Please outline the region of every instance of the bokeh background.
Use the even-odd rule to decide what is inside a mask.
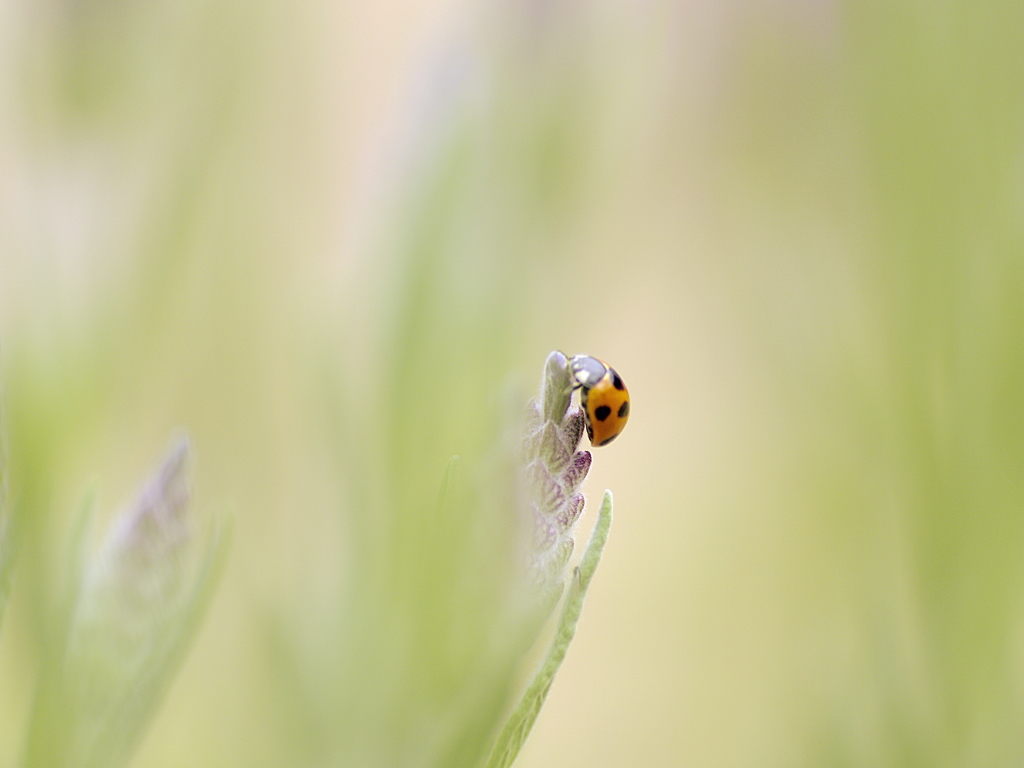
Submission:
[[[0,643],[0,767],[17,765],[74,507],[96,477],[105,517],[130,497],[181,429],[193,440],[197,507],[233,509],[232,552],[203,628],[135,756],[133,766],[419,765],[416,738],[431,739],[432,691],[458,678],[435,670],[450,637],[429,600],[438,558],[474,547],[437,542],[417,512],[432,505],[449,455],[487,455],[504,405],[533,391],[550,349],[596,354],[615,365],[633,394],[632,422],[617,442],[598,451],[586,487],[592,506],[606,487],[615,493],[616,519],[574,643],[518,766],[1005,766],[1024,762],[1024,5],[1013,2],[533,0],[472,3],[443,0],[338,3],[216,0],[3,0],[0,4],[0,367],[11,501],[23,538]],[[402,655],[390,609],[428,626],[429,649]],[[392,586],[366,595],[367,572]],[[487,550],[469,553],[486,573]]]

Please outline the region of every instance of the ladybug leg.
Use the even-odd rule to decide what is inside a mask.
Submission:
[[[588,439],[593,443],[593,427],[587,406],[589,390],[583,387],[581,394],[580,403],[583,412]]]

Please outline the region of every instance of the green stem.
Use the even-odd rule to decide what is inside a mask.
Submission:
[[[603,548],[607,539],[612,519],[612,494],[606,490],[600,511],[585,552],[579,566],[575,569],[570,590],[566,598],[553,641],[541,666],[505,725],[486,764],[486,768],[508,768],[518,755],[537,718],[576,631],[588,587],[599,562]]]

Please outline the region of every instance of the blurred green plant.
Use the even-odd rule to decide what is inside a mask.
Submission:
[[[210,517],[208,530],[198,530],[188,515],[189,492],[186,474],[188,444],[178,444],[132,506],[114,520],[98,553],[89,553],[88,535],[96,508],[95,492],[88,493],[79,513],[71,546],[67,589],[52,636],[44,651],[23,768],[113,768],[125,764],[179,665],[209,601],[226,549],[225,529],[220,517]]]
[[[14,557],[13,538],[8,510],[7,485],[7,459],[2,407],[0,407],[0,626],[2,626],[4,612],[9,594]]]

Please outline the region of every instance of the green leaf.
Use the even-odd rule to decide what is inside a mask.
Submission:
[[[537,718],[574,635],[581,614],[586,592],[597,566],[610,529],[612,517],[612,493],[606,490],[597,521],[580,564],[575,570],[552,643],[539,670],[524,693],[519,703],[506,723],[486,764],[486,768],[508,768],[519,754]]]

